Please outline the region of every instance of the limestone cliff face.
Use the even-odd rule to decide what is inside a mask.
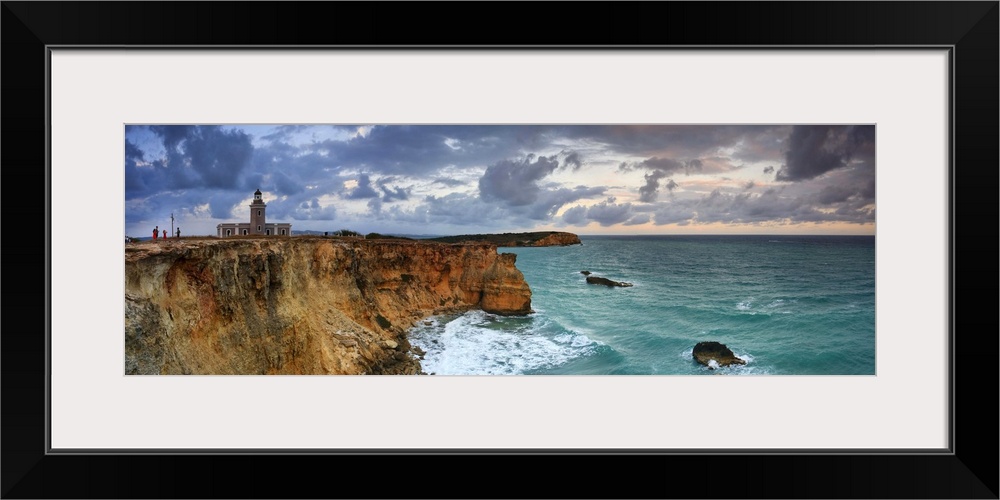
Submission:
[[[125,373],[130,374],[336,374],[419,373],[419,363],[410,353],[405,333],[415,320],[433,314],[479,308],[496,314],[529,314],[531,291],[515,264],[515,254],[498,254],[495,246],[486,244],[448,244],[403,241],[330,239],[317,237],[269,238],[249,239],[200,239],[137,243],[126,245],[125,274]]]

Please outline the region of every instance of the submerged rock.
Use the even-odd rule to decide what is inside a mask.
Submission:
[[[586,280],[588,284],[596,284],[605,285],[611,287],[629,287],[634,286],[630,283],[614,281],[603,277],[588,276]]]
[[[707,366],[710,370],[720,366],[739,365],[745,365],[747,362],[739,358],[725,345],[714,341],[709,341],[696,344],[692,352],[694,358],[698,363]]]
[[[580,271],[581,274],[588,276],[592,273],[591,272],[586,270]]]

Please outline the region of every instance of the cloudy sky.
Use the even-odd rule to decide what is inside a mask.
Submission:
[[[219,222],[249,222],[249,203],[256,188],[264,192],[268,222],[290,222],[294,230],[334,231],[339,229],[396,234],[456,234],[560,229],[581,234],[874,234],[876,161],[875,125],[503,125],[224,125],[220,126],[130,125],[125,130],[125,228],[128,235],[145,236],[156,226],[169,228],[171,212],[183,235],[215,234]]]

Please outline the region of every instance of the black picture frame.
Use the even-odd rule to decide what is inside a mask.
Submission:
[[[2,497],[38,498],[343,497],[515,497],[962,498],[998,498],[996,371],[997,319],[993,309],[975,307],[969,300],[983,296],[989,305],[996,295],[994,260],[997,253],[998,120],[999,2],[739,2],[557,3],[546,6],[511,3],[11,2],[2,5],[3,145],[0,155],[6,176],[3,206],[8,221],[35,221],[48,211],[47,77],[48,47],[170,46],[261,47],[300,46],[549,47],[782,47],[950,47],[953,103],[950,128],[953,134],[950,213],[952,401],[951,452],[930,454],[880,453],[631,454],[449,453],[328,455],[324,454],[48,454],[46,437],[49,256],[53,235],[18,230],[2,249],[10,269],[46,270],[44,279],[8,275],[7,313],[2,342]],[[330,478],[309,478],[308,469],[332,470]],[[567,466],[577,477],[556,473]],[[476,490],[463,489],[464,484],[480,484]]]

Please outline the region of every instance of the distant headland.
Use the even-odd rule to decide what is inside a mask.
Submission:
[[[462,235],[430,238],[429,241],[448,243],[484,242],[503,247],[532,247],[555,246],[564,246],[582,244],[577,234],[565,232],[545,231],[541,232],[506,233],[498,234],[480,234]]]

